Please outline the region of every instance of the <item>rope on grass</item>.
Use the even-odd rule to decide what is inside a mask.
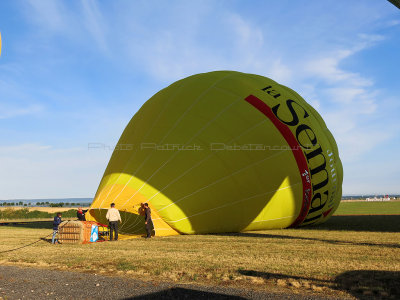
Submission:
[[[46,238],[52,235],[54,233],[51,233],[47,235],[43,237],[42,237],[35,241],[19,247],[12,249],[1,251],[0,250],[0,254],[4,253],[11,252],[27,247],[39,242],[40,241],[41,241]],[[63,227],[71,221],[69,220],[61,227]]]

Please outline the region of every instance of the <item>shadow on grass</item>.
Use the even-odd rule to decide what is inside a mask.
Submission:
[[[311,282],[320,288],[322,287],[326,287],[346,292],[358,299],[400,299],[400,272],[396,271],[361,270],[343,272],[332,280],[322,280],[310,277],[294,276],[276,273],[272,273],[249,270],[238,270],[238,274],[268,279],[281,279],[289,285],[295,281],[297,281],[297,287],[301,287],[306,285],[304,281]]]
[[[347,291],[355,297],[359,299],[383,298],[384,299],[400,299],[400,271],[389,271],[367,270],[357,270],[355,271],[348,271],[341,274],[335,278],[336,289],[338,289]]]
[[[317,230],[335,230],[356,231],[379,232],[400,232],[400,214],[398,215],[367,215],[332,216],[329,220],[322,224],[311,226],[302,227],[302,229]]]
[[[1,226],[10,227],[26,228],[41,229],[52,229],[53,227],[53,221],[40,221],[28,222],[30,221],[24,222],[14,222],[10,221],[12,222],[5,222],[1,224]]]
[[[43,241],[51,244],[52,242],[52,238],[48,238],[44,237],[45,238],[41,238],[39,239]]]
[[[202,291],[184,288],[176,287],[161,291],[148,294],[135,297],[125,298],[126,299],[247,299],[239,296],[210,292]]]
[[[299,240],[315,241],[329,243],[329,244],[344,245],[367,246],[385,247],[392,248],[400,248],[400,244],[382,244],[376,243],[358,242],[338,240],[324,239],[315,238],[311,237],[304,237],[284,235],[268,234],[263,233],[247,232],[240,233],[217,233],[212,235],[225,236],[233,236],[250,237],[261,238],[276,239]]]
[[[331,230],[354,231],[379,232],[400,232],[400,215],[367,215],[363,216],[333,216],[326,222],[322,224],[311,226],[301,227],[302,230]],[[252,232],[243,232],[239,233],[217,233],[212,235],[232,236],[255,237],[260,238],[296,240],[304,240],[324,242],[332,244],[345,245],[368,246],[395,248],[400,248],[400,243],[389,244],[385,243],[378,243],[358,242],[338,240],[314,238],[312,237],[302,237],[296,236],[271,234]]]

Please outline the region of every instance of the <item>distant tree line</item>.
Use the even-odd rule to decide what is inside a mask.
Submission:
[[[0,202],[0,206],[25,206],[23,207],[31,206],[58,207],[62,207],[81,206],[86,206],[90,203],[69,203],[71,202],[66,203],[62,202],[58,203],[42,202],[32,203],[24,203],[21,201],[17,202]]]
[[[0,203],[0,206],[27,206],[26,202],[25,204],[21,201],[19,202],[6,202]]]

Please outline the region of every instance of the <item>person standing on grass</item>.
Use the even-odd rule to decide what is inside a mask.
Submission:
[[[110,241],[114,240],[113,239],[113,231],[115,234],[115,241],[119,240],[118,239],[118,222],[121,222],[121,219],[119,211],[115,207],[115,203],[111,203],[111,207],[107,212],[106,217],[109,222],[110,234]]]
[[[146,231],[147,235],[146,238],[151,238],[151,232],[153,228],[153,224],[151,216],[151,210],[148,205],[148,203],[144,203],[145,215],[145,223]]]
[[[57,213],[57,214],[54,218],[53,225],[53,229],[52,244],[58,243],[59,242],[55,239],[57,232],[58,234],[58,228],[62,221],[61,216],[62,215],[61,213]]]

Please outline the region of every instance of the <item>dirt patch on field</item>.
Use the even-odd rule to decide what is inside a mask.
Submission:
[[[0,299],[20,299],[24,298],[33,299],[143,299],[267,299],[308,299],[312,300],[325,299],[339,299],[322,295],[304,295],[298,294],[277,292],[268,290],[264,291],[220,286],[209,286],[190,284],[180,284],[147,280],[146,281],[112,276],[116,272],[108,272],[109,276],[76,272],[7,266],[0,266]]]

